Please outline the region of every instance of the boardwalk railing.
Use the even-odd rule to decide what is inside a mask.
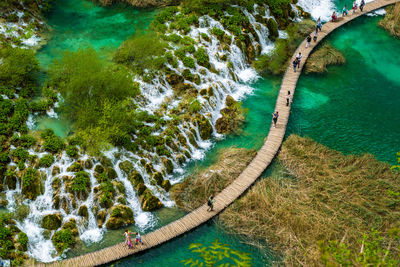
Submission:
[[[208,212],[206,203],[200,207],[183,217],[169,224],[143,236],[144,245],[138,245],[133,249],[129,249],[122,243],[102,249],[97,251],[61,261],[44,264],[37,264],[40,266],[71,266],[75,267],[86,266],[95,266],[110,263],[123,258],[159,245],[185,233],[193,229],[206,222],[222,211],[249,188],[269,165],[277,153],[282,143],[285,133],[290,113],[290,106],[286,107],[286,95],[289,90],[293,98],[298,79],[302,69],[313,48],[326,36],[337,28],[361,15],[383,7],[400,1],[400,0],[377,0],[366,4],[362,13],[359,10],[354,14],[350,11],[349,15],[344,17],[339,22],[329,22],[323,25],[322,31],[319,34],[317,42],[313,42],[310,48],[305,49],[306,40],[296,49],[295,56],[301,51],[303,58],[299,71],[294,72],[291,63],[288,67],[284,76],[276,103],[275,110],[279,112],[279,118],[276,128],[271,126],[267,139],[264,144],[250,164],[246,168],[234,181],[221,192],[215,196],[214,212]],[[270,118],[266,118],[267,124]]]

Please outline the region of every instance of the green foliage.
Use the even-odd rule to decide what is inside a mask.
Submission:
[[[23,177],[22,178],[22,183],[24,187],[28,187],[34,183],[38,174],[38,171],[35,169],[30,167],[30,168],[27,169]]]
[[[42,99],[34,101],[29,104],[31,111],[34,112],[45,113],[48,109],[52,103],[45,99]]]
[[[29,241],[28,237],[25,233],[21,232],[18,234],[18,238],[17,240],[20,245],[24,247],[26,247]]]
[[[189,249],[191,252],[196,254],[200,258],[194,259],[192,258],[180,261],[185,265],[196,266],[227,266],[225,267],[234,266],[252,266],[252,259],[249,253],[247,253],[232,249],[228,244],[220,243],[217,238],[210,246],[205,246],[199,243],[194,243],[190,244]]]
[[[187,67],[190,68],[195,68],[195,60],[193,58],[186,56],[185,55],[182,59],[183,64]]]
[[[35,74],[38,70],[38,62],[36,58],[33,50],[8,47],[0,49],[0,57],[2,60],[2,64],[0,64],[0,87],[2,85],[14,88],[20,87],[33,86],[35,83]]]
[[[126,68],[102,60],[92,48],[75,52],[66,52],[63,58],[54,63],[51,73],[51,82],[60,92],[64,100],[61,107],[68,118],[72,119],[74,126],[79,130],[77,137],[83,139],[86,146],[95,151],[88,151],[94,153],[100,150],[101,147],[110,142],[115,145],[124,145],[130,141],[129,133],[136,124],[134,114],[135,107],[130,98],[135,96],[140,92],[137,84],[132,82],[132,78]],[[142,55],[137,54],[139,58]]]
[[[51,166],[54,162],[55,161],[54,156],[50,154],[48,154],[44,155],[44,156],[40,158],[39,162],[39,166],[42,167],[47,167],[47,168]]]
[[[66,152],[69,157],[74,158],[78,156],[78,152],[79,152],[77,147],[73,145],[68,145],[66,148]]]
[[[45,131],[41,133],[41,137],[44,139],[43,148],[47,151],[53,153],[57,153],[61,151],[64,147],[65,146],[64,142],[60,137],[56,136],[53,130],[51,129],[46,129]]]
[[[209,57],[206,51],[203,47],[199,47],[196,52],[195,51],[194,56],[196,59],[198,64],[207,68],[211,67],[210,66],[209,59]]]
[[[222,40],[223,36],[224,36],[225,32],[221,29],[215,27],[211,29],[211,33],[215,35],[218,39]]]
[[[87,192],[90,187],[90,180],[88,172],[80,171],[76,173],[74,178],[73,179],[71,189],[72,191],[81,192]]]
[[[118,63],[124,64],[131,68],[136,72],[143,75],[143,70],[147,69],[150,70],[158,70],[162,67],[165,62],[165,58],[164,56],[167,43],[162,40],[159,36],[152,32],[144,34],[137,34],[131,39],[126,40],[118,49],[115,54],[113,60]]]
[[[253,66],[258,72],[263,73],[271,73],[277,75],[283,72],[286,66],[285,64],[288,60],[290,56],[289,44],[287,39],[277,39],[274,50],[270,53],[266,55],[261,55],[255,62],[254,60]]]
[[[188,109],[190,113],[196,113],[200,111],[202,107],[200,102],[198,101],[200,100],[195,99],[194,100],[190,102]]]
[[[359,240],[360,246],[360,250],[354,252],[344,243],[336,241],[329,241],[328,244],[320,243],[321,255],[321,262],[326,266],[399,266],[400,264],[399,255],[394,253],[391,249],[392,243],[397,243],[400,239],[400,229],[392,229],[387,232],[385,239],[381,233],[373,228],[370,233],[364,234],[361,240]],[[392,240],[388,243],[383,241],[389,237]]]
[[[59,231],[58,231],[53,235],[52,240],[52,241],[56,248],[58,252],[61,252],[70,247],[72,247],[75,245],[76,241],[70,229],[63,229]]]
[[[23,148],[19,147],[15,149],[12,153],[13,157],[14,157],[19,160],[17,161],[25,162],[29,155],[29,152]]]
[[[11,142],[14,146],[19,147],[28,148],[32,146],[36,143],[36,139],[33,136],[24,134],[20,136],[18,134],[14,134],[10,140]]]

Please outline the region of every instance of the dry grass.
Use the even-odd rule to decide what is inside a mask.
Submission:
[[[318,241],[336,240],[345,242],[354,252],[360,249],[358,242],[363,233],[368,233],[373,227],[383,232],[400,224],[400,203],[389,194],[389,190],[400,192],[400,174],[390,170],[387,164],[380,162],[370,155],[355,156],[351,155],[347,156],[327,148],[310,139],[292,135],[284,143],[278,159],[295,178],[282,178],[277,175],[260,180],[246,195],[225,210],[220,216],[220,222],[224,228],[230,229],[234,233],[247,235],[249,239],[261,239],[272,245],[276,251],[282,255],[284,264],[291,266],[321,266]]]
[[[306,63],[306,67],[305,69],[306,73],[321,73],[327,71],[326,67],[330,65],[334,65],[345,64],[346,61],[343,55],[335,48],[329,43],[325,43],[311,54]]]
[[[379,25],[387,30],[393,35],[399,37],[400,37],[400,3],[397,3],[393,6],[391,6],[386,9],[386,13],[385,18],[380,21]]]
[[[217,162],[205,170],[195,172],[181,183],[174,186],[171,190],[171,195],[178,206],[186,211],[191,211],[207,202],[207,200],[210,195],[214,195],[219,192],[231,183],[241,173],[254,157],[256,153],[254,150],[249,150],[241,148],[228,148],[220,151]]]

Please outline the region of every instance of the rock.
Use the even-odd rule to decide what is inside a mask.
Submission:
[[[269,35],[268,38],[272,41],[274,41],[279,37],[278,26],[277,22],[272,18],[269,18],[267,22],[267,27],[269,31]]]
[[[211,138],[211,135],[213,131],[212,126],[208,119],[203,115],[200,115],[198,119],[197,118],[197,122],[199,129],[200,133],[200,137],[204,140],[207,140]]]
[[[131,185],[135,186],[140,183],[143,183],[143,178],[141,174],[137,171],[136,170],[132,170],[128,177],[128,180],[133,184]]]
[[[151,162],[149,162],[145,164],[145,169],[148,174],[152,174],[154,171],[154,170],[153,166]]]
[[[62,229],[69,229],[71,231],[72,235],[76,237],[79,236],[79,232],[76,224],[76,220],[72,218],[68,220],[62,227]]]
[[[103,209],[99,211],[97,215],[97,223],[99,228],[101,228],[105,221],[107,214],[106,210]]]
[[[58,191],[61,187],[61,180],[59,178],[55,178],[52,183],[52,187],[54,191]]]
[[[70,213],[70,207],[68,198],[64,197],[63,197],[61,198],[60,199],[60,205],[63,210],[68,214]]]
[[[203,96],[207,95],[207,89],[201,89],[199,93],[201,93],[199,94]]]
[[[9,170],[8,169],[5,175],[4,182],[4,183],[8,188],[10,190],[15,190],[16,188],[17,179],[15,171]]]
[[[111,159],[108,158],[104,156],[103,155],[100,159],[101,166],[102,165],[106,167],[112,167],[113,165]]]
[[[118,176],[116,171],[111,167],[110,167],[108,168],[107,169],[107,175],[110,180],[112,180],[116,178],[118,177],[116,176]]]
[[[167,82],[172,86],[180,84],[184,82],[184,78],[181,76],[174,73],[172,74],[170,74],[166,76]]]
[[[60,197],[61,196],[57,195],[53,197],[53,205],[52,205],[54,209],[59,209],[60,207]]]
[[[173,164],[171,160],[166,158],[162,158],[161,160],[164,166],[167,173],[170,174],[172,173],[174,169]]]
[[[152,177],[152,181],[153,180],[157,183],[155,184],[161,185],[163,181],[163,175],[159,172],[155,172]]]
[[[151,211],[163,207],[163,205],[159,199],[153,195],[149,189],[146,189],[140,197],[139,199],[141,203],[142,209],[145,211]]]
[[[171,186],[171,184],[169,180],[164,180],[161,185],[162,189],[163,188],[168,192],[170,190]]]
[[[52,175],[55,176],[59,174],[60,174],[60,167],[58,166],[54,166],[52,170]]]
[[[112,181],[112,183],[116,189],[117,189],[119,193],[124,194],[125,194],[125,190],[126,191],[123,183],[119,181]]]
[[[104,167],[102,165],[98,164],[97,166],[96,164],[94,171],[95,169],[95,172],[99,173],[99,174],[104,172]]]
[[[117,199],[118,202],[124,205],[128,204],[127,203],[126,200],[123,196],[119,196]]]
[[[92,169],[93,165],[93,163],[92,159],[88,158],[90,159],[87,159],[84,163],[85,170],[86,169]]]
[[[8,202],[4,193],[3,193],[1,194],[0,195],[0,208],[5,208],[8,204]]]
[[[119,168],[124,172],[125,172],[125,174],[129,175],[133,168],[133,164],[129,161],[127,160],[125,161],[124,161],[119,164]]]
[[[179,154],[176,156],[176,160],[177,160],[179,164],[183,164],[186,160],[185,156],[183,154]]]
[[[117,204],[111,208],[111,214],[109,218],[106,223],[106,227],[109,229],[118,229],[122,227],[128,225],[133,224],[135,223],[133,215],[133,211],[128,206],[120,204]]]
[[[49,214],[44,216],[42,220],[42,228],[44,228],[50,230],[55,230],[61,227],[62,219],[61,213],[55,213],[53,214]]]
[[[33,200],[35,200],[39,195],[44,193],[44,187],[40,172],[35,169],[31,168],[27,168],[22,178],[22,195],[26,198]]]
[[[53,235],[52,240],[53,243],[57,251],[57,252],[61,254],[65,249],[69,248],[73,248],[76,243],[76,239],[70,229],[60,229],[62,230],[58,231]]]
[[[80,206],[78,211],[78,215],[85,218],[87,220],[89,215],[88,213],[88,209],[86,205],[81,205],[83,206]]]
[[[137,183],[136,190],[139,196],[142,195],[147,188],[146,187],[144,184],[145,183],[139,183],[138,185]]]
[[[83,168],[81,164],[77,162],[74,162],[72,165],[67,168],[67,171],[70,172],[78,172],[83,170]]]
[[[214,90],[212,86],[210,86],[207,90],[208,97],[209,96],[213,96],[214,94]]]

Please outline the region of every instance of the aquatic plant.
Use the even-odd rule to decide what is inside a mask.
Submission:
[[[252,259],[249,252],[247,253],[232,249],[228,244],[224,244],[220,242],[216,239],[210,246],[205,246],[199,243],[193,243],[189,245],[189,250],[193,253],[197,255],[200,259],[193,258],[187,259],[181,261],[185,266],[190,264],[190,266],[205,266],[209,267],[216,266],[227,266],[225,267],[234,266],[239,266],[248,267],[252,266]]]
[[[339,50],[334,48],[329,42],[324,43],[315,50],[314,50],[310,56],[307,60],[305,68],[305,72],[308,73],[314,72],[319,73],[327,71],[327,66],[332,65],[336,65],[345,64],[346,60]]]

